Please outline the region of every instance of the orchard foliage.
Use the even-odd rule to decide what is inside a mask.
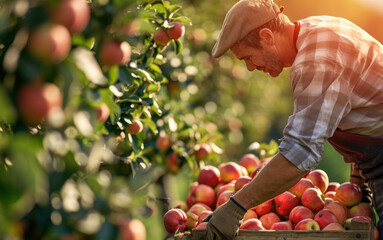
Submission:
[[[174,85],[168,88],[169,79],[184,72],[177,66],[168,64],[168,57],[182,54],[182,36],[191,22],[189,18],[182,15],[180,6],[168,1],[89,1],[85,7],[76,5],[73,15],[64,1],[51,0],[47,1],[5,1],[0,4],[0,188],[0,235],[12,237],[27,237],[31,239],[56,239],[69,235],[81,238],[112,239],[127,233],[123,229],[127,219],[149,217],[155,209],[156,191],[153,187],[165,174],[178,172],[183,167],[197,170],[199,161],[216,161],[221,149],[214,143],[221,138],[216,129],[188,112],[189,106],[187,101],[179,102],[179,88],[188,86]],[[195,153],[199,143],[208,144],[213,150],[205,158],[196,160]],[[154,35],[160,28],[170,37],[167,43],[158,44],[154,39]],[[167,135],[172,143],[165,149],[157,147],[157,139]],[[62,11],[76,17],[76,11],[82,10],[79,22],[68,22]],[[173,32],[178,25],[183,27],[181,32]]]

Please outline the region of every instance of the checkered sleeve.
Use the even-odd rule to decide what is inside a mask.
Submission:
[[[293,80],[294,110],[293,114],[289,117],[288,122],[284,130],[284,136],[281,140],[280,147],[280,153],[284,156],[301,170],[306,171],[313,169],[320,163],[323,150],[324,143],[333,133],[344,115],[350,111],[350,90],[348,84],[341,77],[342,66],[331,60],[322,58],[316,59],[315,58],[311,61],[305,61],[299,66],[295,67],[290,74]]]

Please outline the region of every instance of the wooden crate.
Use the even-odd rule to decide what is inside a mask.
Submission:
[[[283,231],[265,230],[261,231],[247,230],[241,230],[235,240],[290,240],[294,239],[303,240],[345,240],[343,239],[352,240],[373,240],[373,230],[367,222],[361,222],[353,221],[347,228],[350,230],[342,231]],[[175,235],[175,240],[205,240],[206,230],[202,229],[193,229],[192,231],[180,232]]]

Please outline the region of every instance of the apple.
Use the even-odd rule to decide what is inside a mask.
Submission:
[[[118,33],[123,34],[129,36],[137,36],[140,34],[141,22],[139,19],[134,19],[128,23],[124,24],[118,31]]]
[[[245,221],[251,218],[258,218],[258,216],[254,208],[252,208],[248,210],[245,214],[242,221],[244,222]]]
[[[206,229],[207,227],[208,222],[200,222],[202,223],[198,223],[194,228],[195,229]]]
[[[244,155],[243,155],[239,162],[239,166],[240,165],[244,167],[245,167],[249,175],[254,171],[259,164],[261,164],[261,162],[257,156],[251,153],[249,153]]]
[[[194,202],[199,203],[203,203],[209,206],[212,206],[215,202],[215,192],[213,188],[211,186],[203,184],[199,184],[199,185],[195,187],[191,193],[192,199],[193,197]]]
[[[101,103],[99,107],[95,109],[95,111],[98,121],[103,122],[104,122],[108,119],[110,112],[109,108],[105,103]]]
[[[307,174],[306,178],[310,179],[313,183],[316,186],[323,192],[321,193],[325,193],[327,189],[329,184],[329,180],[328,176],[326,172],[320,169],[316,169],[311,171]]]
[[[64,25],[70,31],[74,33],[79,33],[83,31],[89,23],[90,17],[90,8],[88,2],[85,0],[61,0],[52,10],[52,21]]]
[[[331,223],[326,226],[321,230],[325,231],[344,231],[345,229],[342,225],[336,222],[332,223]]]
[[[275,210],[280,216],[289,216],[291,210],[296,206],[300,204],[300,200],[297,196],[290,192],[289,191],[285,191],[274,198]]]
[[[301,198],[301,197],[303,193],[307,188],[311,188],[315,186],[311,180],[307,178],[301,178],[294,186],[289,189],[289,191],[298,197]]]
[[[325,205],[326,205],[331,202],[335,200],[333,198],[325,197]]]
[[[40,123],[43,119],[47,119],[49,115],[57,109],[62,109],[63,99],[60,89],[54,84],[50,83],[31,83],[33,84],[28,84],[21,87],[17,94],[17,100],[19,112],[22,119],[29,125],[36,125]]]
[[[163,136],[159,136],[156,141],[156,145],[159,150],[163,152],[165,152],[171,147],[172,143],[172,142],[169,136],[167,135],[161,135]]]
[[[341,202],[348,207],[351,207],[361,202],[362,196],[362,192],[360,187],[356,184],[349,182],[344,182],[337,188],[334,200]]]
[[[364,202],[362,202],[358,204],[353,206],[349,209],[349,213],[350,217],[358,216],[367,216],[371,218],[373,218],[374,214],[372,207],[372,206]]]
[[[168,36],[172,39],[178,39],[184,35],[185,33],[185,29],[184,25],[180,22],[178,21],[174,21],[176,22],[170,22],[169,25],[170,28],[167,29]]]
[[[269,158],[261,160],[261,163],[251,172],[250,177],[253,178],[262,170],[264,166],[268,164],[268,162],[273,158]]]
[[[333,191],[335,192],[340,185],[340,183],[338,182],[329,182],[329,184],[327,188],[326,192]]]
[[[140,220],[136,219],[130,219],[124,218],[120,220],[119,225],[119,229],[121,240],[146,240],[146,229],[144,225]],[[185,213],[184,216],[186,217]]]
[[[320,230],[320,226],[319,225],[315,220],[308,218],[309,219],[304,219],[299,222],[295,225],[294,230],[309,230],[318,231]]]
[[[235,188],[235,185],[232,181],[231,183],[223,184],[224,185],[219,185],[215,188],[217,189],[216,192],[216,198],[218,199],[221,193],[223,193],[225,191],[229,190],[234,192]]]
[[[203,143],[205,144],[200,144],[196,145],[195,150],[195,156],[197,160],[201,160],[207,158],[212,152],[212,150],[209,144]]]
[[[161,28],[158,28],[155,33],[154,36],[154,40],[157,44],[161,45],[165,45],[169,42],[170,38],[165,30]]]
[[[263,215],[258,219],[262,222],[262,226],[266,229],[270,229],[273,224],[273,223],[282,221],[281,220],[280,217],[274,212],[270,212],[268,213]]]
[[[163,221],[165,228],[167,232],[173,234],[178,230],[182,231],[183,230],[187,227],[187,221],[188,221],[186,213],[182,210],[180,209],[174,208],[169,210],[165,213],[163,217]]]
[[[102,45],[100,49],[99,56],[102,64],[106,66],[121,65],[125,65],[130,62],[131,56],[131,47],[129,43],[125,41],[121,41],[112,39],[105,41]]]
[[[230,197],[233,196],[234,192],[235,191],[229,190],[227,190],[223,192],[217,197],[216,208],[217,208],[228,201],[229,201]]]
[[[203,211],[198,215],[197,224],[203,223],[201,222],[206,218],[212,213],[214,212],[210,210],[204,210],[206,211]]]
[[[239,230],[265,230],[265,229],[262,224],[262,222],[258,219],[253,218],[245,221],[240,225]]]
[[[202,203],[194,203],[196,204],[192,205],[186,213],[187,219],[186,226],[190,229],[191,229],[195,227],[198,221],[198,216],[203,212],[208,210],[211,211],[213,210],[207,205]]]
[[[302,205],[309,208],[310,209],[314,212],[316,212],[320,210],[324,207],[325,203],[325,198],[323,194],[319,188],[315,187],[316,188],[310,188],[306,189],[302,195],[301,200]]]
[[[239,165],[241,172],[241,176],[249,176],[248,172],[245,167],[244,167],[241,165]]]
[[[201,169],[198,175],[198,183],[201,184],[205,184],[210,186],[214,188],[221,182],[220,172],[217,167],[211,165],[207,165]]]
[[[231,162],[222,163],[218,165],[218,168],[220,172],[221,178],[221,180],[225,183],[227,183],[233,180],[235,180],[241,176],[241,169],[237,163],[235,162],[229,161]]]
[[[333,212],[328,209],[323,209],[321,210],[315,214],[314,219],[319,225],[322,230],[325,226],[326,226],[331,223],[339,223],[337,218]]]
[[[274,199],[272,199],[265,201],[265,202],[254,207],[255,210],[258,216],[261,216],[274,210]]]
[[[131,124],[128,124],[125,128],[127,132],[128,133],[134,135],[139,134],[143,129],[143,125],[141,121],[137,119],[134,119]]]
[[[304,206],[300,205],[298,205],[291,210],[289,216],[289,220],[294,224],[296,224],[302,220],[307,218],[314,219],[314,214],[312,210]]]
[[[325,198],[329,198],[334,199],[335,197],[336,192],[334,191],[328,191],[324,193]]]
[[[67,56],[71,48],[71,37],[70,33],[67,28],[62,25],[49,23],[45,23],[32,31],[29,38],[27,48],[30,54],[39,60],[49,63],[58,63],[64,60]]]
[[[373,232],[374,236],[374,240],[379,240],[379,231],[377,227],[375,225],[374,228],[374,234]]]
[[[370,217],[366,216],[357,215],[353,217],[347,219],[346,222],[349,221],[355,221],[366,222],[371,223],[372,219]]]
[[[292,226],[291,222],[287,221],[279,221],[281,222],[276,222],[271,225],[270,230],[292,230]]]
[[[235,192],[239,191],[242,187],[251,182],[252,178],[248,176],[242,176],[240,177],[236,180],[234,184],[234,188]]]
[[[334,213],[335,217],[336,216],[339,223],[339,224],[343,225],[345,222],[347,218],[348,214],[348,208],[342,203],[338,201],[333,201],[325,205],[323,209],[327,209]]]
[[[165,161],[169,171],[173,173],[175,173],[179,171],[179,165],[180,161],[179,158],[178,153],[174,152],[165,157]]]

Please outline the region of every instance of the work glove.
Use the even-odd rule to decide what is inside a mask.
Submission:
[[[233,240],[238,233],[240,222],[243,218],[247,210],[244,208],[237,202],[231,197],[229,201],[224,204],[220,206],[212,213],[208,217],[203,220],[204,222],[208,222],[206,234],[207,234],[207,240]]]

